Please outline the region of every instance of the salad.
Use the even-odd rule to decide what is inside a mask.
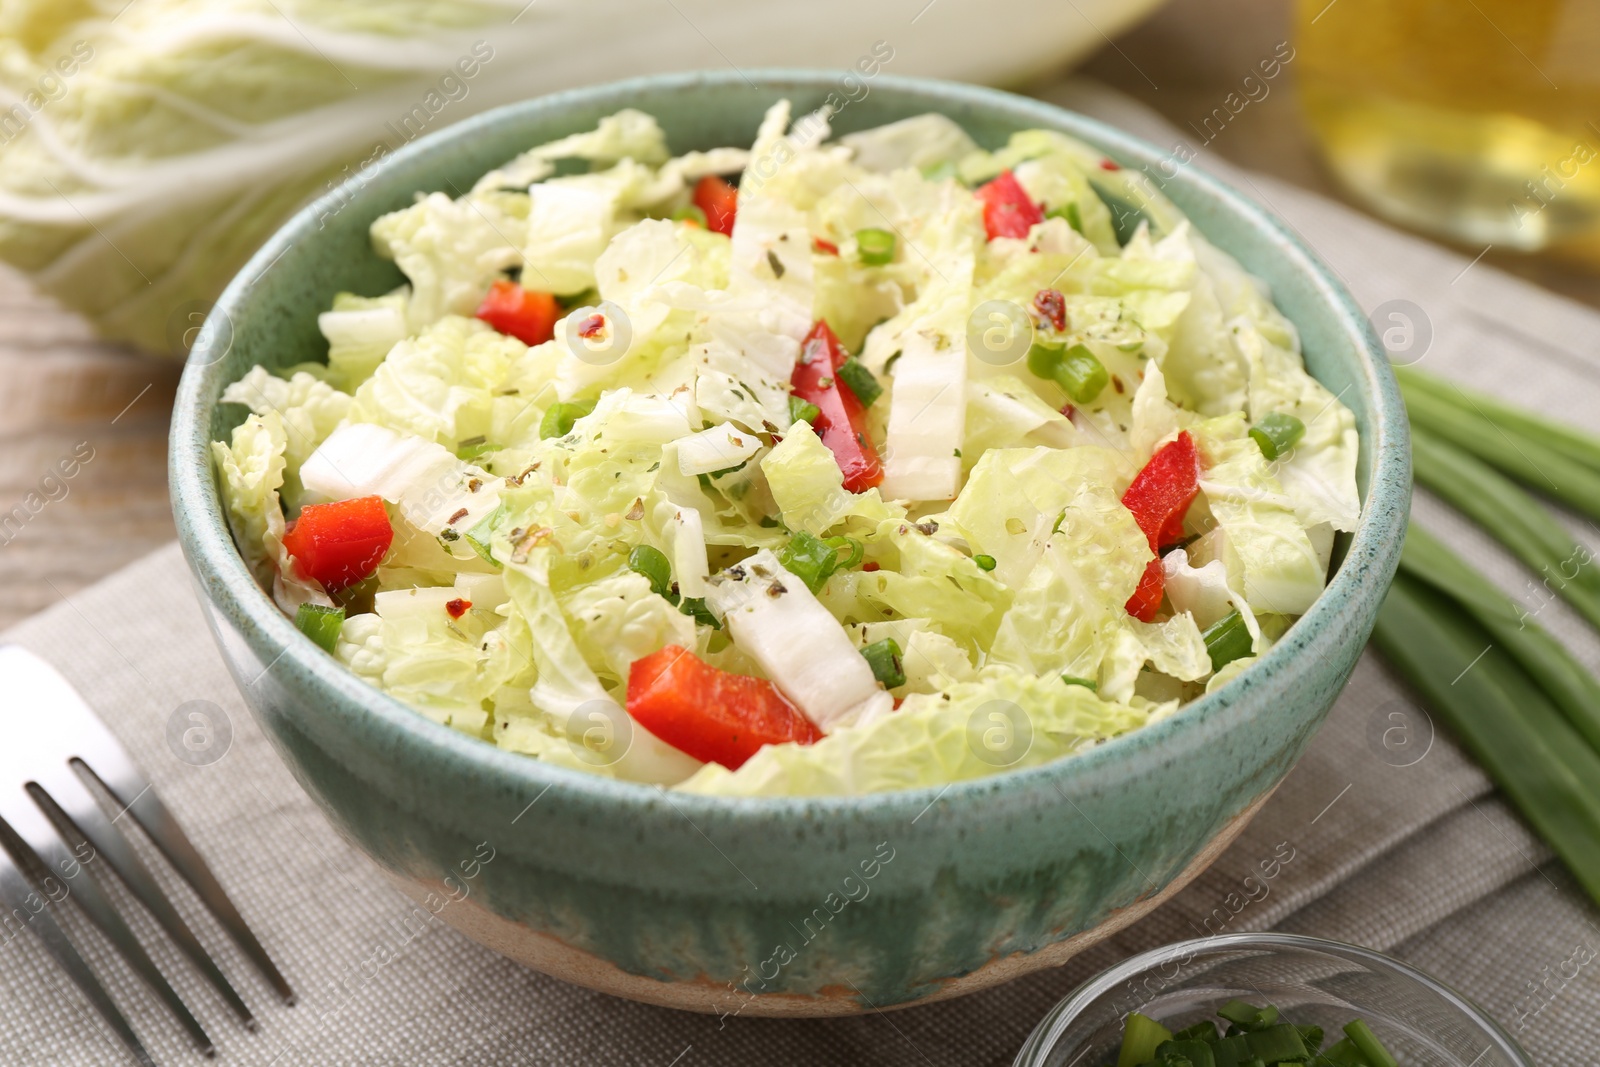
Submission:
[[[935,113],[832,139],[826,112],[799,117],[783,101],[769,109],[752,146],[672,155],[655,119],[632,109],[508,161],[457,198],[434,192],[372,224],[372,244],[408,281],[387,295],[335,294],[319,321],[328,361],[247,373],[222,398],[249,411],[214,455],[231,527],[248,564],[298,626],[360,677],[438,722],[531,758],[620,778],[722,795],[850,794],[941,784],[1058,759],[1165,717],[1228,680],[1274,644],[1324,589],[1335,533],[1357,525],[1357,437],[1352,413],[1303,369],[1296,333],[1258,282],[1196,232],[1174,206],[1091,147],[1055,131],[1026,130],[989,152]]]

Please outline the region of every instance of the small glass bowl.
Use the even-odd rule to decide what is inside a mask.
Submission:
[[[1294,935],[1258,933],[1223,935],[1177,943],[1137,955],[1095,976],[1059,1003],[1038,1024],[1015,1059],[1015,1067],[1101,1067],[1116,1060],[1126,1014],[1136,1010],[1175,1031],[1211,1017],[1231,998],[1279,1008],[1284,1021],[1324,1027],[1327,1046],[1340,1037],[1344,1024],[1363,1018],[1404,1067],[1534,1067],[1533,1063],[1504,1030],[1469,1000],[1435,979],[1396,960],[1353,945]]]

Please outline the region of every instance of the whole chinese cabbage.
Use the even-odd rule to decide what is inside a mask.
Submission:
[[[907,14],[901,7],[826,0],[797,26],[788,7],[693,0],[641,7],[625,0],[187,0],[9,0],[0,7],[0,258],[30,274],[41,288],[94,321],[102,333],[152,351],[183,354],[211,301],[251,254],[293,211],[409,142],[487,108],[573,86],[664,70],[810,66],[840,69],[840,100],[860,100],[879,71],[990,81],[1021,80],[1084,55],[1155,7],[1160,0],[1084,0],[1068,7],[1039,0],[1006,0],[996,5],[941,5],[918,18],[915,48],[907,47]]]

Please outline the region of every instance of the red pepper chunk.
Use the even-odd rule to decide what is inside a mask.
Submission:
[[[707,229],[731,237],[736,215],[738,192],[735,187],[716,175],[707,175],[697,183],[691,201],[706,215]]]
[[[495,281],[475,313],[477,317],[501,333],[512,336],[531,346],[550,341],[560,310],[554,295],[546,292],[525,290],[520,284],[503,279]]]
[[[1038,204],[1034,203],[1010,170],[1005,170],[993,180],[977,189],[975,193],[983,203],[983,218],[988,240],[992,240],[998,237],[1025,238],[1033,225],[1043,221],[1043,213]]]
[[[660,740],[703,762],[714,762],[735,771],[763,746],[788,742],[810,745],[822,737],[818,729],[787,701],[770,681],[726,672],[706,664],[685,648],[669,645],[632,663],[628,680],[627,709],[636,722]]]
[[[1192,436],[1184,430],[1172,441],[1160,448],[1134,479],[1121,499],[1147,537],[1152,552],[1181,539],[1186,512],[1198,492],[1199,458]],[[1160,557],[1148,563],[1137,590],[1126,605],[1128,613],[1148,623],[1156,616],[1164,593],[1164,580]]]
[[[1159,611],[1164,597],[1164,573],[1162,559],[1158,556],[1148,563],[1136,590],[1125,605],[1127,613],[1145,622],[1153,622]]]
[[[811,422],[821,440],[832,452],[844,476],[843,487],[854,494],[882,484],[883,476],[881,460],[866,431],[866,411],[849,386],[837,377],[837,371],[846,358],[840,343],[825,321],[819,320],[802,343],[801,357],[792,374],[791,389],[794,395],[816,406],[820,414]]]
[[[329,591],[343,589],[370,575],[387,552],[393,540],[393,530],[380,496],[364,497],[303,507],[296,521],[290,525],[283,538],[284,548],[294,560],[294,568],[302,578],[319,582]]]

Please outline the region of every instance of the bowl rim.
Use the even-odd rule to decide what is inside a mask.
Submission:
[[[675,809],[678,814],[757,824],[775,815],[823,816],[871,813],[886,818],[919,817],[940,801],[1061,793],[1062,778],[1090,773],[1107,761],[1170,745],[1183,733],[1219,732],[1253,681],[1284,672],[1291,679],[1331,652],[1340,640],[1338,622],[1366,597],[1380,597],[1399,557],[1411,484],[1408,425],[1399,388],[1370,322],[1329,268],[1286,223],[1221,180],[1190,164],[1168,182],[1191,182],[1238,220],[1277,243],[1315,294],[1362,343],[1355,345],[1353,371],[1370,412],[1365,441],[1374,462],[1360,517],[1338,571],[1284,640],[1216,692],[1204,694],[1171,716],[1057,761],[957,782],[859,795],[726,797],[683,793],[561,767],[507,750],[434,722],[353,674],[304,635],[257,584],[232,540],[214,480],[209,429],[224,359],[210,347],[230,340],[235,317],[265,272],[295,244],[314,235],[320,214],[360,197],[384,170],[402,167],[530,112],[552,114],[609,100],[609,107],[646,106],[652,96],[705,88],[761,88],[779,100],[788,90],[827,91],[837,83],[838,70],[765,68],[643,76],[554,93],[494,108],[418,138],[299,210],[259,249],[225,288],[206,319],[209,325],[220,312],[230,329],[201,329],[177,388],[169,445],[169,486],[180,544],[209,604],[229,618],[269,672],[280,661],[328,695],[378,721],[390,742],[463,762],[488,783],[531,796],[556,788],[570,800],[637,811]],[[1037,99],[952,81],[881,74],[873,80],[874,92],[898,93],[931,107],[942,105],[984,111],[1024,125],[1058,129],[1087,140],[1124,166],[1154,165],[1167,157],[1160,148],[1109,124]]]
[[[1364,946],[1313,936],[1266,931],[1214,935],[1172,943],[1130,957],[1090,977],[1050,1009],[1030,1033],[1014,1060],[1013,1067],[1040,1067],[1066,1029],[1089,1006],[1116,986],[1184,955],[1230,949],[1261,949],[1273,952],[1292,950],[1338,955],[1399,975],[1431,991],[1474,1023],[1518,1067],[1535,1067],[1533,1061],[1504,1028],[1473,1000],[1437,978],[1405,962]]]

